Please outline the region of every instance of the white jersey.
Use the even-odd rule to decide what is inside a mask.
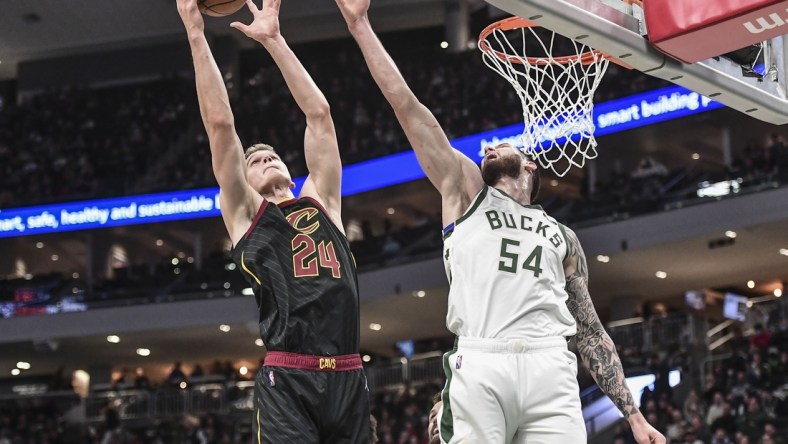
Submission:
[[[456,335],[463,337],[503,339],[554,336],[573,336],[576,332],[575,322],[566,304],[567,298],[563,261],[568,251],[564,228],[537,205],[522,205],[498,189],[485,185],[462,217],[444,229],[443,259],[450,285],[448,303],[447,328]]]

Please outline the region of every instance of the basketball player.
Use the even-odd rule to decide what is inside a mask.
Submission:
[[[268,350],[262,368],[256,378],[254,430],[257,443],[367,443],[370,438],[370,416],[368,392],[359,354],[359,309],[356,271],[341,221],[341,164],[334,127],[326,100],[280,34],[278,18],[280,0],[268,0],[261,11],[251,0],[246,2],[255,19],[249,26],[236,22],[230,25],[262,45],[275,61],[297,103],[306,116],[304,151],[309,174],[297,200],[292,193],[293,183],[287,167],[272,147],[260,143],[244,151],[234,128],[234,120],[225,86],[204,34],[204,22],[196,0],[178,0],[178,10],[187,31],[192,53],[201,115],[209,138],[214,172],[219,185],[222,216],[234,246],[233,257],[254,290],[257,303],[261,336]]]
[[[551,218],[537,205],[532,205],[540,184],[537,165],[522,152],[507,144],[486,147],[480,171],[472,160],[453,149],[435,117],[414,95],[372,30],[367,15],[370,0],[336,0],[351,32],[360,47],[373,77],[392,107],[427,176],[441,194],[444,231],[444,258],[450,285],[447,327],[459,337],[453,350],[443,359],[448,381],[442,393],[443,406],[440,416],[440,441],[450,443],[581,443],[587,441],[576,378],[576,358],[567,348],[566,338],[576,335],[581,357],[603,391],[610,397],[630,423],[638,443],[665,442],[665,438],[645,421],[625,383],[623,368],[612,342],[600,323],[587,290],[588,271],[584,254],[574,233]]]

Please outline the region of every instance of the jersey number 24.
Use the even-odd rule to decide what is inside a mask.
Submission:
[[[292,239],[293,263],[294,274],[296,278],[319,275],[319,270],[318,266],[324,268],[331,270],[332,277],[337,279],[341,277],[340,270],[341,265],[338,259],[332,242],[329,241],[327,244],[323,241],[316,245],[314,239],[308,235],[303,233],[299,233]]]

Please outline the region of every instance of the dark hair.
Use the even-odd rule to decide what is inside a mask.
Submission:
[[[442,391],[439,391],[433,396],[432,401],[433,405],[441,401],[442,397]]]

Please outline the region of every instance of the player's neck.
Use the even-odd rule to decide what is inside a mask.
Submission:
[[[292,199],[295,197],[292,190],[289,186],[274,186],[273,188],[262,194],[263,198],[269,201],[277,204],[284,201]]]
[[[504,192],[514,200],[523,205],[530,205],[530,198],[531,190],[526,181],[521,178],[514,178],[507,176],[503,176],[494,184],[494,188]]]

